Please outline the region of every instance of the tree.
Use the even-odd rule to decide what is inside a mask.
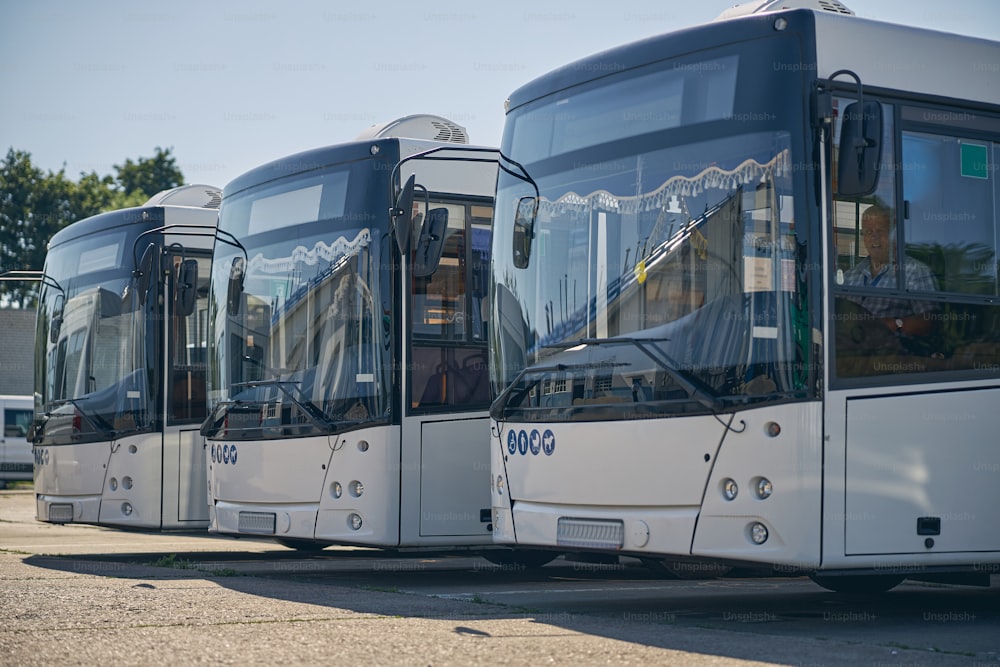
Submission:
[[[183,174],[176,164],[176,160],[171,154],[171,149],[163,149],[157,146],[155,156],[151,158],[140,158],[135,162],[128,158],[123,165],[114,165],[117,172],[116,180],[121,192],[128,196],[133,196],[137,192],[141,193],[143,201],[163,190],[174,188],[184,183]]]
[[[0,272],[14,270],[40,270],[43,266],[48,240],[73,217],[73,184],[65,176],[64,171],[46,173],[32,164],[29,153],[11,148],[0,165]],[[34,303],[35,285],[23,282],[0,282],[0,294],[4,294],[4,300],[23,308]]]
[[[113,165],[117,174],[101,176],[95,172],[81,173],[77,183],[66,178],[64,167],[58,172],[45,172],[32,164],[30,153],[10,148],[0,167],[0,272],[15,270],[42,270],[48,242],[55,233],[70,223],[110,210],[142,205],[148,198],[160,191],[182,185],[184,180],[170,149],[157,148],[153,158],[126,159],[122,165]],[[37,286],[22,282],[0,282],[0,303],[15,305],[22,308],[33,306]]]

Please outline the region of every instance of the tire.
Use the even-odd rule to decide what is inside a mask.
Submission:
[[[516,549],[510,550],[490,550],[482,552],[481,556],[491,563],[503,567],[515,567],[529,569],[540,568],[560,556],[559,552],[540,550]]]
[[[864,575],[834,576],[812,575],[810,577],[814,583],[826,589],[837,593],[858,595],[863,594],[879,594],[889,591],[903,581],[906,577],[899,575]]]

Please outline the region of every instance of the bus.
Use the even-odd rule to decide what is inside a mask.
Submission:
[[[33,446],[36,517],[41,522],[74,523],[153,530],[205,529],[208,523],[207,482],[200,426],[206,415],[205,377],[207,368],[207,289],[221,190],[208,185],[189,185],[160,192],[141,206],[103,213],[73,223],[56,233],[49,242],[39,293],[35,341]]]
[[[496,149],[470,146],[465,128],[437,115],[413,115],[370,128],[356,140],[285,157],[247,172],[224,187],[208,305],[210,346],[209,415],[202,430],[208,445],[210,533],[264,536],[296,549],[320,549],[333,544],[393,548],[492,547],[490,511],[489,425],[490,383],[487,362],[487,298],[492,209],[497,167]]]
[[[1000,43],[859,18],[838,2],[805,0],[738,7],[711,23],[636,42],[575,62],[520,87],[508,100],[495,205],[491,305],[493,535],[497,542],[558,550],[582,549],[635,556],[678,572],[746,565],[805,575],[832,591],[888,590],[905,578],[986,584],[1000,561],[1000,446],[1000,283],[998,279],[1000,116]]]

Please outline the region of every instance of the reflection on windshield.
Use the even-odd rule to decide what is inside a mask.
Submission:
[[[43,431],[46,441],[56,444],[95,438],[110,439],[121,433],[147,428],[149,424],[147,377],[145,370],[143,346],[145,328],[141,311],[130,295],[127,280],[104,281],[99,285],[67,280],[68,292],[48,288],[43,291],[37,345],[44,347],[44,354],[40,361],[40,398],[46,418]]]
[[[713,410],[729,397],[773,396],[802,389],[807,346],[802,319],[805,288],[795,271],[800,242],[795,237],[788,137],[785,133],[760,133],[585,163],[578,160],[565,170],[551,175],[533,174],[541,191],[529,266],[522,270],[513,265],[511,228],[517,199],[534,194],[531,186],[507,173],[501,176],[497,203],[495,313],[494,342],[500,353],[496,391],[502,391],[522,369],[537,365],[545,369],[534,392],[524,391],[520,407],[585,406],[663,402],[659,408],[671,413],[689,408],[666,405],[673,401]],[[619,341],[617,345],[594,344],[602,341]]]
[[[333,237],[294,236],[299,230],[293,227],[280,239],[264,233],[243,241],[250,257],[236,315],[216,306],[215,335],[220,352],[214,380],[219,390],[212,393],[216,404],[205,432],[212,435],[224,428],[230,438],[253,438],[298,436],[314,432],[329,432],[367,420],[382,418],[387,410],[383,374],[384,336],[380,306],[377,302],[377,243],[369,228],[339,229]],[[228,275],[236,254],[215,261],[212,297],[217,305],[226,303]]]

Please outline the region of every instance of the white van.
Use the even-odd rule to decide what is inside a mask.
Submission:
[[[27,439],[28,430],[33,420],[33,399],[29,396],[12,396],[0,395],[0,415],[3,425],[3,432],[0,438],[0,488],[5,488],[10,481],[33,480],[33,455],[31,443]]]

